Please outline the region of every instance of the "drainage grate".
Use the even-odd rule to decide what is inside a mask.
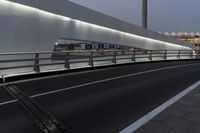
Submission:
[[[13,85],[9,85],[11,86],[4,86],[4,87],[6,90],[13,98],[18,99],[19,104],[23,107],[23,108],[31,117],[40,129],[45,133],[72,133],[72,131],[64,126],[64,125],[56,120],[54,116],[47,111],[36,102],[32,99],[29,97],[17,87]]]

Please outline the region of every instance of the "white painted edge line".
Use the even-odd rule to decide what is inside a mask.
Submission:
[[[127,127],[118,133],[132,133],[134,132],[141,127],[147,123],[156,116],[170,106],[179,100],[190,92],[197,88],[200,84],[200,80],[198,81],[175,96],[173,97],[169,100],[153,110],[142,117]]]
[[[67,90],[76,88],[86,86],[95,84],[109,81],[120,79],[129,77],[138,75],[145,74],[158,71],[171,69],[176,68],[184,67],[189,66],[200,65],[200,63],[195,63],[193,64],[181,65],[168,67],[156,69],[146,71],[134,73],[121,76],[110,78],[102,80],[95,81],[79,85],[65,88],[57,90],[47,92],[38,94],[31,96],[31,98],[42,96],[51,94],[65,91]]]
[[[1,106],[12,103],[19,101],[17,100],[13,100],[9,101],[0,103],[0,107]]]

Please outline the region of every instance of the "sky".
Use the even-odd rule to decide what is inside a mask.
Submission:
[[[147,0],[149,1],[148,10],[149,11],[148,16],[148,25],[149,29],[159,32],[199,32],[200,30],[200,0]],[[142,0],[70,0],[81,5],[85,6],[103,13],[120,19],[136,25],[141,26],[141,12]]]

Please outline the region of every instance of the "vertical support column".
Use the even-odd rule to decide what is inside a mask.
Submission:
[[[67,69],[70,69],[69,56],[69,52],[66,53],[65,62],[65,66],[63,66]]]
[[[148,19],[148,4],[147,0],[142,0],[142,27],[146,29],[149,28],[147,26],[149,25],[147,24],[148,22],[147,23]]]
[[[37,53],[35,54],[34,67],[34,71],[38,73],[40,72],[39,59],[39,53]]]

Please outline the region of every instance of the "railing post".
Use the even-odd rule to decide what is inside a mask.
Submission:
[[[37,53],[35,54],[34,67],[34,71],[38,73],[40,72],[39,59],[39,53]]]
[[[200,59],[200,52],[199,51],[195,51],[196,55],[196,59]]]
[[[191,53],[191,59],[194,59],[194,54],[192,50]]]
[[[70,69],[69,56],[69,52],[66,53],[65,62],[65,66],[63,66],[67,69]]]
[[[133,49],[132,57],[132,61],[136,62],[135,55],[135,51]]]
[[[94,55],[93,50],[90,54],[89,61],[89,65],[92,67],[94,67],[93,56]]]
[[[150,52],[149,55],[149,60],[152,61],[153,60],[152,57],[152,50],[148,51]]]
[[[6,82],[5,79],[4,75],[0,76],[2,77],[2,82],[5,83]]]
[[[180,61],[181,57],[181,50],[178,50],[178,54],[177,57]]]
[[[116,59],[117,53],[115,50],[113,53],[113,59],[112,63],[116,64],[117,62],[117,57]]]
[[[165,60],[167,60],[167,50],[165,50],[164,57]]]

